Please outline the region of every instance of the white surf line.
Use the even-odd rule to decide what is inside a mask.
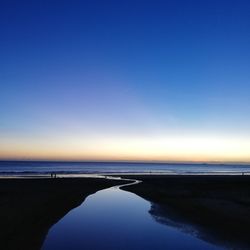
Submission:
[[[132,179],[122,179],[120,180],[130,181],[134,181],[131,183],[123,184],[118,186],[119,189],[122,187],[133,185],[135,185],[140,183],[143,181]]]
[[[95,173],[86,173],[88,174],[80,173],[81,174],[76,173],[66,174],[56,173],[56,178],[104,178],[118,180],[137,181],[134,179],[123,179],[122,177],[123,175],[130,176],[136,175],[151,176],[175,176],[173,175],[182,176],[188,175],[193,176],[248,176],[250,175],[250,171],[242,171],[244,172],[237,171],[233,172],[227,171],[215,171],[211,172],[184,172],[186,173],[178,172],[179,173],[173,172],[154,172],[146,173],[148,172],[124,173],[99,173],[101,174]],[[37,174],[36,173],[32,174],[1,174],[0,172],[0,179],[38,179],[36,178],[43,179],[48,179],[52,178],[50,174],[45,174],[41,173]],[[128,184],[131,185],[137,184],[139,183],[134,183],[132,184]]]
[[[130,183],[123,184],[114,186],[112,187],[120,189],[122,187],[133,185],[135,185],[141,183],[142,181],[134,179],[130,179],[119,177],[108,176],[104,176],[104,178],[109,179],[115,180],[130,181]]]

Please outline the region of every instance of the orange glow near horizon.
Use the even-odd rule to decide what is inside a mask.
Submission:
[[[67,1],[60,5],[53,1],[32,1],[32,4],[25,4],[21,1],[4,1],[0,8],[1,30],[0,110],[0,160],[125,161],[194,162],[213,162],[250,163],[250,62],[249,51],[250,1],[182,1],[178,4],[173,1],[98,1]]]
[[[52,138],[49,142],[44,139],[35,140],[31,139],[28,141],[23,140],[7,141],[0,144],[0,159],[23,159],[56,160],[78,160],[137,161],[169,161],[208,162],[250,162],[250,140],[247,138],[232,138],[204,136],[176,136],[154,137],[123,137],[112,137],[95,139],[79,138]]]

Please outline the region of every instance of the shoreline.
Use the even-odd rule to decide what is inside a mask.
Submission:
[[[250,243],[249,235],[250,221],[250,176],[234,176],[230,175],[224,176],[196,176],[192,175],[186,176],[156,176],[147,176],[135,176],[135,178],[142,181],[140,184],[121,188],[127,191],[133,192],[151,203],[151,208],[149,212],[155,220],[160,223],[176,227],[180,229],[190,229],[190,232],[203,240],[232,249],[249,249]]]
[[[248,228],[250,228],[250,175],[190,175],[134,174],[118,174],[100,175],[87,174],[83,175],[58,175],[57,179],[49,176],[25,176],[0,178],[0,218],[2,223],[3,233],[0,238],[5,249],[17,249],[16,247],[21,245],[25,249],[39,249],[50,227],[74,208],[80,205],[88,195],[105,188],[116,186],[122,189],[136,194],[151,203],[150,215],[160,223],[173,225],[181,229],[182,225],[193,228],[196,235],[203,240],[239,249],[247,249],[250,244],[248,236]]]
[[[2,249],[10,250],[23,249],[31,250],[40,249],[47,234],[50,228],[69,212],[80,205],[84,201],[86,197],[100,190],[114,186],[128,183],[129,182],[118,179],[96,178],[5,178],[0,180],[0,197],[1,201],[0,206],[1,233],[0,237]]]
[[[183,173],[171,172],[116,172],[82,173],[60,173],[55,172],[49,173],[14,173],[0,173],[0,179],[26,179],[24,178],[31,179],[39,179],[43,178],[44,179],[54,179],[55,177],[51,177],[51,174],[56,174],[56,179],[57,178],[105,178],[114,176],[115,178],[127,176],[147,176],[151,177],[160,176],[164,177],[173,176],[208,176],[224,176],[222,177],[231,176],[250,176],[250,172],[237,172],[219,171],[216,171],[212,172],[187,172]]]

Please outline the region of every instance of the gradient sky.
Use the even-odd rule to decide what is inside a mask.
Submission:
[[[200,161],[227,161],[250,162],[250,2],[238,0],[180,1],[138,1],[79,1],[17,1],[5,0],[0,2],[0,158],[5,159],[133,160]]]

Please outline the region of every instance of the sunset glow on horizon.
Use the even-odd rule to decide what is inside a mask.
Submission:
[[[47,1],[27,3],[18,0],[15,4],[1,3],[0,10],[1,21],[0,98],[0,159],[61,160],[162,161],[213,162],[250,162],[250,32],[249,2],[244,1],[230,2],[224,1],[148,1],[143,4],[139,1],[93,1],[65,2],[59,3]]]
[[[174,162],[240,162],[245,163],[250,162],[250,158],[249,154],[250,148],[250,142],[249,138],[238,138],[198,137],[193,136],[189,137],[182,136],[156,137],[146,138],[133,136],[132,138],[124,137],[112,138],[110,135],[109,137],[96,139],[90,138],[86,140],[78,138],[53,138],[49,145],[47,139],[32,140],[28,141],[11,143],[10,144],[6,141],[1,149],[1,153],[0,157],[3,159],[42,160],[67,160],[115,161],[160,161],[165,162],[169,161]]]

